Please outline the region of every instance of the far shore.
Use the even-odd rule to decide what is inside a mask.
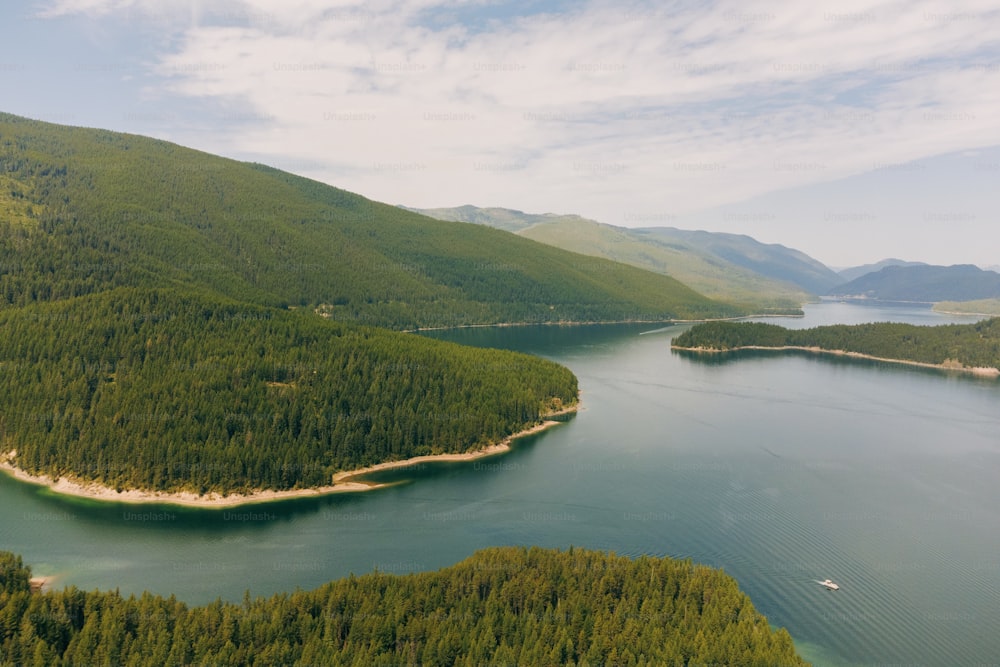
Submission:
[[[16,454],[16,450],[0,458],[0,471],[20,481],[43,486],[57,494],[93,500],[134,504],[164,504],[209,509],[222,509],[245,505],[346,493],[364,492],[391,486],[385,483],[366,482],[358,479],[368,474],[383,470],[407,467],[423,463],[470,461],[508,452],[514,440],[537,433],[562,423],[550,418],[577,412],[578,404],[546,415],[543,422],[507,437],[501,442],[470,452],[419,456],[404,460],[389,461],[357,470],[339,472],[333,476],[332,485],[303,489],[279,490],[258,490],[245,494],[197,494],[193,492],[167,492],[132,489],[120,491],[102,484],[63,477],[55,479],[48,475],[33,475],[13,465],[11,460]]]
[[[555,321],[533,322],[510,322],[422,327],[402,330],[403,333],[413,333],[482,328],[505,328],[535,326],[564,326],[568,327],[602,325],[641,324],[649,324],[674,325],[724,321],[736,321],[740,320],[777,317],[804,318],[804,312],[798,313],[767,313],[751,314],[720,318],[685,319],[621,320],[599,321]]]
[[[819,354],[825,354],[892,363],[949,371],[958,371],[986,377],[1000,377],[1000,369],[991,367],[971,367],[955,363],[934,364],[909,360],[880,357],[857,352],[842,350],[831,350],[818,347],[794,346],[741,346],[723,349],[700,347],[684,347],[671,345],[672,349],[703,353],[720,353],[749,350],[778,351],[796,350]]]
[[[970,316],[990,318],[1000,317],[1000,313],[996,312],[992,313],[981,312],[963,311],[941,310],[932,307],[933,312],[947,315],[962,316]]]

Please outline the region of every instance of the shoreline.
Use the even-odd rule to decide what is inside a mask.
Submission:
[[[45,487],[56,494],[91,500],[132,504],[156,504],[208,509],[227,509],[240,506],[345,493],[365,492],[388,487],[392,484],[359,481],[365,474],[388,469],[403,468],[422,463],[471,461],[504,453],[510,450],[514,440],[541,432],[564,422],[551,418],[576,413],[580,402],[568,408],[543,415],[542,422],[506,437],[500,442],[472,452],[424,455],[396,461],[388,461],[359,469],[334,473],[331,485],[304,489],[278,490],[258,490],[245,494],[221,495],[215,492],[203,495],[185,491],[166,492],[135,489],[119,491],[96,482],[87,482],[65,477],[54,479],[49,475],[33,475],[13,465],[10,460],[16,454],[16,450],[0,457],[0,471],[19,481]]]
[[[996,313],[986,313],[974,312],[958,311],[940,310],[932,308],[932,312],[948,315],[959,316],[970,316],[988,318],[993,318],[1000,317],[1000,314]]]
[[[512,442],[517,439],[539,433],[552,427],[564,423],[550,418],[575,413],[577,409],[577,405],[557,412],[547,414],[541,423],[507,437],[500,442],[472,452],[429,455],[424,455],[397,461],[388,461],[352,471],[344,471],[334,474],[333,479],[335,485],[343,483],[358,484],[354,479],[376,472],[407,467],[424,463],[472,461],[505,453],[512,449]]]
[[[655,324],[672,325],[724,321],[734,321],[748,319],[779,317],[796,318],[804,318],[804,313],[790,314],[758,313],[730,317],[701,319],[637,320],[593,321],[557,321],[535,322],[511,322],[428,327],[420,327],[413,329],[406,329],[398,330],[402,333],[416,333],[434,331],[444,331],[481,328],[502,328],[540,326],[564,326],[569,327],[603,325],[640,324]]]
[[[989,367],[973,367],[943,363],[937,364],[909,360],[880,357],[863,353],[844,350],[831,350],[818,347],[794,346],[740,346],[724,349],[700,347],[683,347],[671,345],[671,349],[701,353],[722,353],[749,350],[776,351],[803,351],[815,354],[825,354],[914,366],[946,371],[958,371],[984,377],[1000,377],[1000,369]]]

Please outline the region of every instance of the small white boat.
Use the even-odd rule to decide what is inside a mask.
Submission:
[[[827,579],[817,582],[823,586],[830,590],[839,590],[839,585],[830,580],[831,579]]]

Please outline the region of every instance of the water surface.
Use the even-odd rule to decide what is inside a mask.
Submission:
[[[44,490],[0,477],[0,548],[21,553],[38,573],[58,575],[59,585],[176,595],[192,603],[312,587],[349,573],[420,571],[451,565],[484,546],[517,544],[601,549],[629,555],[650,554],[686,558],[726,569],[775,625],[788,628],[805,657],[823,665],[889,663],[957,665],[995,662],[1000,652],[1000,400],[999,381],[877,362],[799,355],[750,355],[733,360],[694,359],[670,352],[670,338],[685,327],[618,326],[469,329],[428,334],[475,345],[518,349],[546,356],[569,366],[580,379],[584,408],[566,424],[520,442],[509,455],[470,463],[429,465],[393,477],[400,485],[379,492],[211,511],[151,506],[110,505],[53,496]],[[917,308],[876,308],[854,304],[826,303],[808,307],[806,318],[773,320],[788,327],[890,320],[924,324],[970,321]],[[815,582],[830,577],[842,590],[829,592]]]

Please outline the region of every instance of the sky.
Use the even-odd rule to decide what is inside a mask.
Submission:
[[[1000,10],[996,0],[842,0],[836,4],[762,0],[626,2],[375,0],[6,0],[0,7],[0,110],[41,120],[143,134],[242,160],[262,162],[385,202],[417,207],[500,206],[536,213],[573,213],[622,227],[669,226],[739,233],[801,250],[834,267],[852,266],[891,257],[941,264],[1000,265]]]

